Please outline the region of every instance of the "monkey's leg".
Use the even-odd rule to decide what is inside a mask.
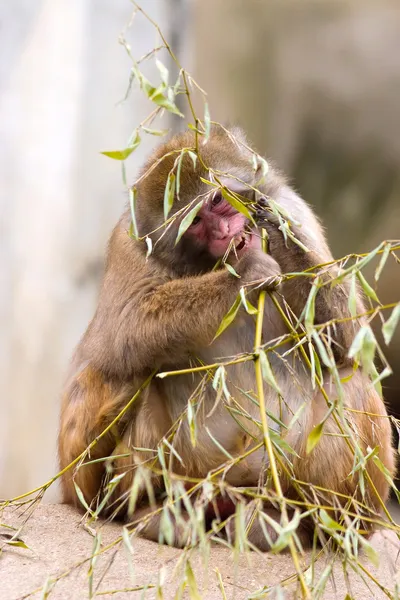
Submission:
[[[292,460],[296,479],[329,490],[322,493],[324,504],[327,500],[335,508],[347,502],[340,494],[356,499],[373,510],[380,510],[380,499],[386,502],[389,491],[389,485],[384,475],[371,459],[367,461],[366,470],[373,483],[372,487],[365,477],[365,495],[361,493],[358,472],[351,475],[355,462],[354,444],[356,443],[365,456],[370,449],[377,448],[379,459],[390,473],[394,474],[394,464],[390,424],[384,404],[372,385],[368,377],[357,371],[352,376],[350,380],[343,384],[345,425],[349,426],[352,433],[351,437],[346,437],[346,428],[339,427],[332,414],[325,422],[322,435],[314,449],[310,453],[306,453],[307,439],[314,426],[323,421],[328,409],[323,393],[318,393],[310,405],[302,427],[302,435],[295,434],[297,439],[290,439],[291,434],[288,435],[288,442],[296,451],[299,456]],[[337,394],[333,388],[326,387],[327,395],[334,401]],[[344,369],[338,372],[342,379],[352,373],[351,369]],[[357,504],[352,504],[351,511],[358,511]]]
[[[90,462],[108,456],[112,453],[116,443],[114,432],[110,431],[99,438],[94,446],[84,455],[86,449],[103,431],[123,406],[132,394],[131,389],[124,389],[122,385],[116,390],[108,383],[104,381],[103,375],[88,366],[73,377],[63,396],[58,444],[60,465],[61,469],[65,469],[82,454],[82,459],[75,468],[71,467],[62,477],[63,501],[79,505],[74,483],[79,487],[87,503],[91,503],[99,491],[105,467],[105,462]]]
[[[269,551],[273,545],[278,540],[279,534],[279,527],[282,526],[282,516],[280,511],[272,507],[265,507],[260,511],[255,511],[254,505],[250,504],[245,507],[245,516],[244,520],[245,530],[245,537],[249,543],[264,552]],[[237,522],[234,516],[228,522],[225,528],[228,541],[234,546],[238,534],[241,537],[242,533],[237,534]],[[309,529],[300,523],[296,531],[297,538],[303,548],[310,545],[311,536]],[[292,518],[290,511],[287,517]],[[276,526],[270,522],[275,521]]]
[[[168,545],[179,548],[182,548],[189,544],[192,536],[192,531],[193,525],[190,520],[188,514],[184,511],[181,512],[177,520],[170,510],[167,521],[163,527],[163,518],[162,504],[159,504],[154,507],[146,506],[139,507],[132,515],[131,522],[139,525],[137,529],[140,536],[155,542],[160,541],[160,533],[163,532],[163,541]]]

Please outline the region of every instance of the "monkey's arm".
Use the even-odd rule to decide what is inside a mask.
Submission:
[[[190,352],[195,352],[211,343],[224,316],[232,305],[241,287],[250,282],[274,277],[280,273],[279,266],[273,258],[256,252],[247,252],[235,266],[240,278],[235,277],[224,269],[199,276],[166,280],[162,273],[151,272],[151,266],[142,264],[134,274],[125,275],[112,266],[106,276],[97,312],[84,340],[85,357],[93,367],[110,376],[117,376],[122,379],[159,367],[164,364],[177,364],[188,357]],[[138,265],[140,257],[135,257]]]

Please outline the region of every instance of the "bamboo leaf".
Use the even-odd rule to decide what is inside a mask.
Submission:
[[[160,91],[156,90],[157,91],[149,96],[150,100],[159,106],[167,110],[172,113],[182,117],[184,116],[175,104],[169,99]]]
[[[307,440],[306,449],[306,453],[309,454],[315,447],[318,443],[322,435],[323,431],[324,423],[322,422],[317,425],[313,428],[308,436]]]
[[[241,200],[237,199],[226,187],[222,187],[221,190],[222,195],[233,208],[242,214],[254,224],[254,221],[252,216],[248,209]]]
[[[211,127],[211,123],[209,109],[208,103],[205,103],[204,111],[204,115],[205,135],[205,143],[209,139]]]
[[[361,285],[365,294],[379,304],[380,304],[380,302],[375,291],[369,284],[361,272],[357,272],[357,277],[360,282]]]
[[[328,354],[327,349],[325,345],[320,338],[316,330],[314,330],[311,335],[317,347],[319,354],[320,357],[325,366],[331,369],[334,367],[334,360]]]
[[[246,296],[246,291],[244,287],[243,286],[240,290],[240,295],[242,303],[245,309],[248,314],[254,315],[258,313],[258,309],[252,305]]]
[[[160,529],[159,542],[162,543],[164,538],[165,542],[166,540],[167,545],[172,546],[174,542],[175,532],[173,523],[170,515],[167,506],[164,506],[162,512],[160,524]]]
[[[234,277],[239,278],[240,278],[240,276],[235,270],[229,263],[224,263],[224,267],[229,271],[230,275],[231,273]],[[245,288],[241,288],[241,290],[243,289]]]
[[[375,280],[378,281],[379,279],[386,262],[391,250],[391,248],[390,244],[385,244],[381,257],[380,261],[377,268],[375,272]]]
[[[350,313],[351,317],[355,317],[357,313],[357,296],[356,277],[356,273],[353,272],[351,278],[350,288],[348,302],[348,306]]]
[[[264,350],[260,350],[259,354],[259,358],[261,366],[262,375],[264,380],[270,386],[280,395],[283,395],[276,380],[274,375],[267,355]]]
[[[136,187],[134,187],[129,189],[129,198],[131,214],[132,222],[132,230],[133,236],[136,240],[139,237],[137,224],[135,212],[136,206],[137,195],[137,191]]]
[[[319,283],[320,279],[318,276],[314,281],[311,287],[306,303],[304,310],[304,325],[306,330],[309,334],[313,331],[314,327],[315,311],[315,300],[319,287]]]
[[[27,544],[21,540],[11,540],[4,542],[8,545],[14,547],[19,547],[25,549],[30,550],[29,546],[27,546]]]
[[[142,130],[151,135],[158,136],[165,136],[168,132],[170,130],[166,129],[158,130],[145,127],[142,127]]]
[[[142,473],[140,468],[138,468],[135,473],[133,483],[130,490],[127,514],[129,518],[134,514],[136,508],[137,500],[141,491],[144,487],[143,482],[143,478]]]
[[[197,156],[194,152],[189,150],[188,153],[193,163],[193,167],[195,170],[197,161]]]
[[[205,427],[206,430],[210,438],[216,446],[221,452],[223,454],[230,460],[233,460],[233,457],[222,445],[215,437],[211,432],[209,428]]]
[[[161,79],[166,86],[168,86],[169,72],[168,70],[162,62],[158,59],[157,60],[156,58],[155,63],[160,73]]]
[[[164,196],[164,218],[167,219],[169,213],[173,205],[175,192],[176,177],[174,173],[170,172],[168,176],[167,182],[165,187]]]
[[[326,528],[331,531],[345,531],[346,529],[336,521],[323,509],[319,510],[319,514],[321,521]]]
[[[203,202],[198,202],[200,203],[196,204],[182,220],[180,224],[177,236],[175,242],[175,247],[183,235],[191,225],[198,212],[199,212],[203,205]]]
[[[386,345],[389,345],[398,324],[400,317],[400,303],[393,308],[391,315],[383,325],[382,328],[382,332]]]
[[[186,566],[185,573],[189,588],[190,594],[190,599],[193,600],[201,600],[201,597],[198,591],[198,590],[194,574],[190,564],[187,560]]]
[[[364,325],[358,332],[353,341],[348,354],[349,358],[360,358],[363,366],[368,374],[375,374],[376,370],[374,365],[374,361],[376,346],[376,340],[371,328],[369,325]]]
[[[80,502],[85,509],[93,517],[95,513],[92,510],[87,503],[84,497],[83,493],[78,485],[75,481],[73,481],[76,493]]]
[[[192,446],[195,447],[196,445],[196,425],[194,412],[192,402],[191,404],[190,398],[187,405],[187,418],[189,426]]]
[[[181,173],[183,158],[186,152],[187,151],[183,150],[182,151],[179,156],[177,168],[176,183],[176,190],[177,196],[179,196],[180,190]]]
[[[141,139],[137,131],[133,139],[130,143],[128,147],[127,147],[122,150],[104,151],[100,154],[102,154],[115,160],[123,161],[140,145]]]
[[[379,559],[379,555],[378,553],[367,540],[360,536],[359,540],[362,546],[365,553],[370,561],[375,567],[379,567],[380,560]]]
[[[223,318],[221,323],[216,333],[213,341],[222,334],[229,325],[234,321],[239,310],[241,305],[241,299],[239,294],[232,306]]]
[[[150,237],[146,236],[145,241],[147,246],[147,250],[146,257],[147,258],[151,255],[152,251],[152,240]]]

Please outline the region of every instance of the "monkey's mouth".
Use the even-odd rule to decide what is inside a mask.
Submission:
[[[239,235],[241,236],[235,236],[234,240],[235,244],[235,247],[236,251],[240,251],[249,246],[251,242],[252,236],[249,232],[245,232],[241,234]]]

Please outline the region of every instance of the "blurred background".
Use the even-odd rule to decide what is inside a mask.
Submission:
[[[70,355],[94,312],[107,238],[127,199],[119,163],[99,154],[103,150],[123,148],[133,130],[150,112],[149,103],[136,88],[124,104],[131,62],[117,38],[131,20],[132,4],[127,0],[14,0],[0,4],[0,460],[0,498],[14,496],[43,483],[57,470],[56,447],[60,393]],[[212,0],[147,0],[143,6],[160,25],[184,66],[207,92],[212,119],[243,125],[256,149],[272,159],[289,174],[294,185],[322,218],[335,256],[371,250],[382,240],[400,238],[400,4],[396,0]],[[392,413],[400,417],[400,336],[397,332],[387,355],[395,374],[383,386]],[[136,59],[160,43],[155,31],[139,14],[126,35]],[[389,260],[377,288],[382,302],[400,300],[400,267]],[[133,182],[137,168],[159,139],[148,136],[126,162],[128,182]],[[179,119],[166,116],[159,126],[182,127]],[[57,499],[57,490],[52,488],[47,499]]]

